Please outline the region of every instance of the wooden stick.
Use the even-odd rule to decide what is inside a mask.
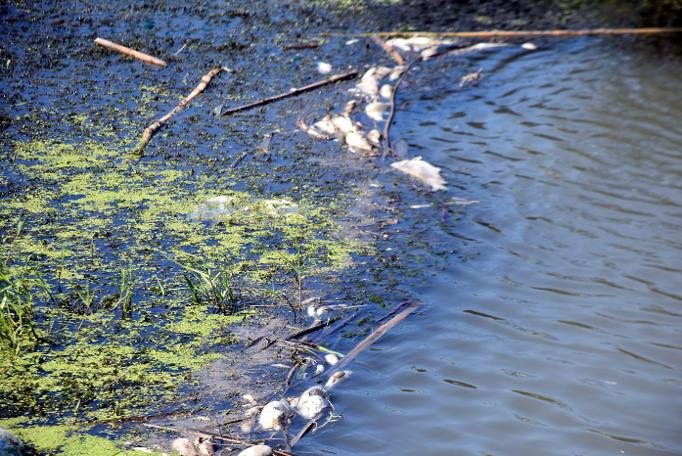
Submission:
[[[161,426],[147,423],[143,423],[142,425],[148,428],[161,430],[179,433],[184,433],[200,437],[207,438],[211,438],[224,441],[228,443],[242,445],[252,445],[256,443],[260,443],[262,441],[250,442],[232,438],[221,436],[221,435],[193,429],[189,428],[181,427],[174,428],[174,427]]]
[[[386,322],[382,324],[374,330],[335,365],[333,367],[328,373],[336,372],[349,363],[363,351],[379,339],[384,334],[403,320],[418,308],[418,305],[413,303],[404,310],[399,313]],[[399,306],[405,305],[401,303]]]
[[[306,42],[294,43],[282,45],[282,50],[294,50],[307,49],[318,48],[322,43],[319,41],[309,41],[311,42]]]
[[[383,135],[384,143],[384,148],[381,159],[384,160],[387,154],[391,150],[390,133],[390,129],[396,110],[396,98],[398,90],[405,77],[411,68],[420,59],[415,59],[409,63],[395,84],[391,97],[391,103],[389,116],[384,127]]]
[[[651,27],[647,28],[604,28],[572,30],[530,30],[508,31],[502,30],[480,31],[446,32],[400,32],[396,31],[352,34],[337,33],[333,34],[322,34],[326,36],[383,37],[427,36],[434,37],[486,38],[540,37],[570,37],[596,35],[623,35],[627,34],[640,35],[676,33],[682,33],[682,27]]]
[[[278,101],[304,93],[326,85],[349,79],[355,78],[358,74],[357,70],[353,70],[346,73],[335,75],[325,80],[320,81],[298,88],[293,89],[287,92],[271,97],[263,99],[241,106],[224,111],[221,115],[224,116],[234,114],[243,111],[251,109]]]
[[[404,65],[406,62],[402,55],[396,51],[393,47],[387,44],[381,37],[377,36],[373,36],[372,38],[374,42],[380,46],[398,65]]]
[[[166,67],[167,63],[162,60],[149,55],[129,48],[102,38],[96,38],[95,41],[96,44],[119,52],[126,55],[133,57],[144,62],[162,67]]]
[[[144,149],[150,141],[155,132],[159,129],[166,123],[176,114],[185,108],[190,102],[194,98],[202,92],[207,87],[211,80],[224,69],[221,67],[216,67],[211,70],[201,78],[201,81],[190,94],[179,103],[175,108],[159,119],[151,124],[144,130],[142,138],[136,147],[134,151],[135,154],[141,154]]]

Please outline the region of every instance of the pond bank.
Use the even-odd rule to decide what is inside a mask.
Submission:
[[[3,49],[4,65],[2,86],[8,102],[3,107],[3,162],[8,165],[0,178],[4,279],[21,293],[27,284],[37,305],[32,318],[36,326],[8,345],[1,368],[0,396],[5,424],[43,450],[78,454],[78,448],[93,448],[94,439],[117,437],[142,444],[150,439],[134,422],[141,417],[177,413],[215,417],[239,405],[239,396],[247,391],[264,400],[281,384],[282,372],[270,364],[288,361],[291,352],[282,349],[247,358],[238,350],[253,338],[286,334],[305,323],[290,309],[309,297],[322,297],[326,302],[362,307],[363,317],[344,333],[346,346],[370,327],[381,308],[405,299],[405,284],[424,273],[414,245],[394,244],[383,228],[397,222],[393,201],[413,192],[413,187],[390,187],[397,176],[383,173],[384,166],[350,154],[342,147],[312,141],[296,130],[295,121],[300,116],[314,117],[345,102],[347,86],[339,86],[223,121],[210,113],[319,79],[315,64],[322,60],[341,70],[388,60],[378,47],[364,42],[346,46],[346,39],[330,39],[318,48],[285,51],[282,47],[329,29],[328,24],[347,21],[336,5],[268,3],[254,12],[244,5],[207,4],[192,12],[175,3],[159,8],[126,8],[113,2],[93,8],[79,2],[57,2],[36,8],[31,5],[3,5],[13,42]],[[235,72],[223,75],[150,144],[143,159],[131,166],[123,160],[147,124],[176,104],[212,65],[226,65]],[[92,47],[93,35],[107,36],[164,57],[182,48],[165,73]],[[391,18],[412,10],[395,6],[346,4],[369,30],[387,26],[375,17],[383,11]],[[511,22],[479,14],[470,24],[505,27]],[[107,440],[96,440],[103,455],[112,449]],[[237,169],[228,169],[243,152],[247,154]]]

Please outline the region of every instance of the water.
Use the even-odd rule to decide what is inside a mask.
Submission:
[[[356,375],[334,394],[344,420],[323,429],[305,445],[315,453],[380,455],[391,454],[626,454],[647,455],[682,454],[682,279],[682,96],[682,60],[631,44],[590,39],[550,43],[533,54],[510,48],[464,61],[441,61],[422,68],[421,72],[451,76],[432,87],[406,86],[397,128],[410,145],[410,152],[443,167],[453,195],[479,201],[477,205],[452,209],[441,223],[440,196],[417,196],[421,200],[437,202],[435,209],[404,209],[422,235],[452,249],[444,268],[411,289],[424,303],[422,313],[402,324],[357,361]],[[481,67],[483,78],[476,87],[458,89],[452,79]],[[425,264],[440,264],[438,248],[425,249]]]

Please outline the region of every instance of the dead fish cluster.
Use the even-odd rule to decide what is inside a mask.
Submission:
[[[178,438],[173,441],[172,446],[173,450],[183,456],[210,456],[214,454],[214,448],[212,443],[209,439],[198,437],[193,442],[186,438]]]

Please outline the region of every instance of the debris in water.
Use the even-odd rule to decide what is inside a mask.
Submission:
[[[255,404],[256,402],[255,398],[250,394],[245,394],[241,396],[244,400],[251,404]]]
[[[460,87],[462,87],[467,84],[471,84],[479,80],[481,75],[482,69],[480,69],[474,72],[473,72],[461,77],[460,80]]]
[[[440,168],[434,166],[423,160],[420,155],[415,158],[392,163],[391,166],[396,169],[419,180],[431,188],[432,191],[443,190],[448,190],[445,186],[446,182],[440,175]]]
[[[371,102],[366,106],[365,111],[366,115],[372,119],[378,121],[382,121],[385,113],[390,107],[390,105],[386,103],[376,102]]]
[[[277,401],[272,401],[265,405],[259,417],[259,423],[262,428],[266,430],[281,430],[289,412],[289,404],[284,400],[279,400]]]
[[[530,42],[526,42],[522,44],[521,43],[521,48],[532,51],[537,50],[537,46],[534,43]]]
[[[198,456],[210,456],[214,454],[214,448],[213,444],[209,438],[200,437],[196,437],[194,444],[197,451]]]
[[[185,438],[176,438],[172,443],[172,449],[176,452],[183,456],[198,456],[197,450],[194,445],[189,439]]]
[[[477,200],[469,200],[461,198],[456,197],[452,197],[451,200],[452,204],[465,206],[479,203],[479,201]]]
[[[343,114],[346,116],[350,116],[357,106],[358,103],[357,100],[351,99],[346,103],[344,107]]]
[[[317,71],[321,74],[329,74],[332,70],[332,65],[328,63],[324,62],[318,62],[317,65]]]
[[[316,375],[319,375],[323,373],[325,369],[324,365],[320,363],[321,364],[317,364],[316,367],[315,371]]]
[[[296,407],[299,414],[305,418],[312,419],[320,414],[328,405],[328,400],[326,391],[321,387],[317,386],[313,386],[303,392],[296,402]]]
[[[340,383],[348,378],[353,372],[345,369],[344,371],[340,371],[336,372],[330,376],[325,385],[323,389],[328,392],[334,387]]]
[[[326,354],[324,358],[327,363],[332,366],[338,363],[339,359],[338,356],[332,353],[328,353],[330,354]]]
[[[272,448],[263,444],[259,444],[261,445],[256,445],[248,448],[240,452],[237,456],[272,456],[273,452]]]
[[[381,138],[381,133],[376,129],[371,129],[367,136],[367,139],[371,142],[376,145],[379,145]]]
[[[385,84],[381,86],[379,93],[382,98],[388,99],[392,98],[393,92],[393,87],[389,84]]]

